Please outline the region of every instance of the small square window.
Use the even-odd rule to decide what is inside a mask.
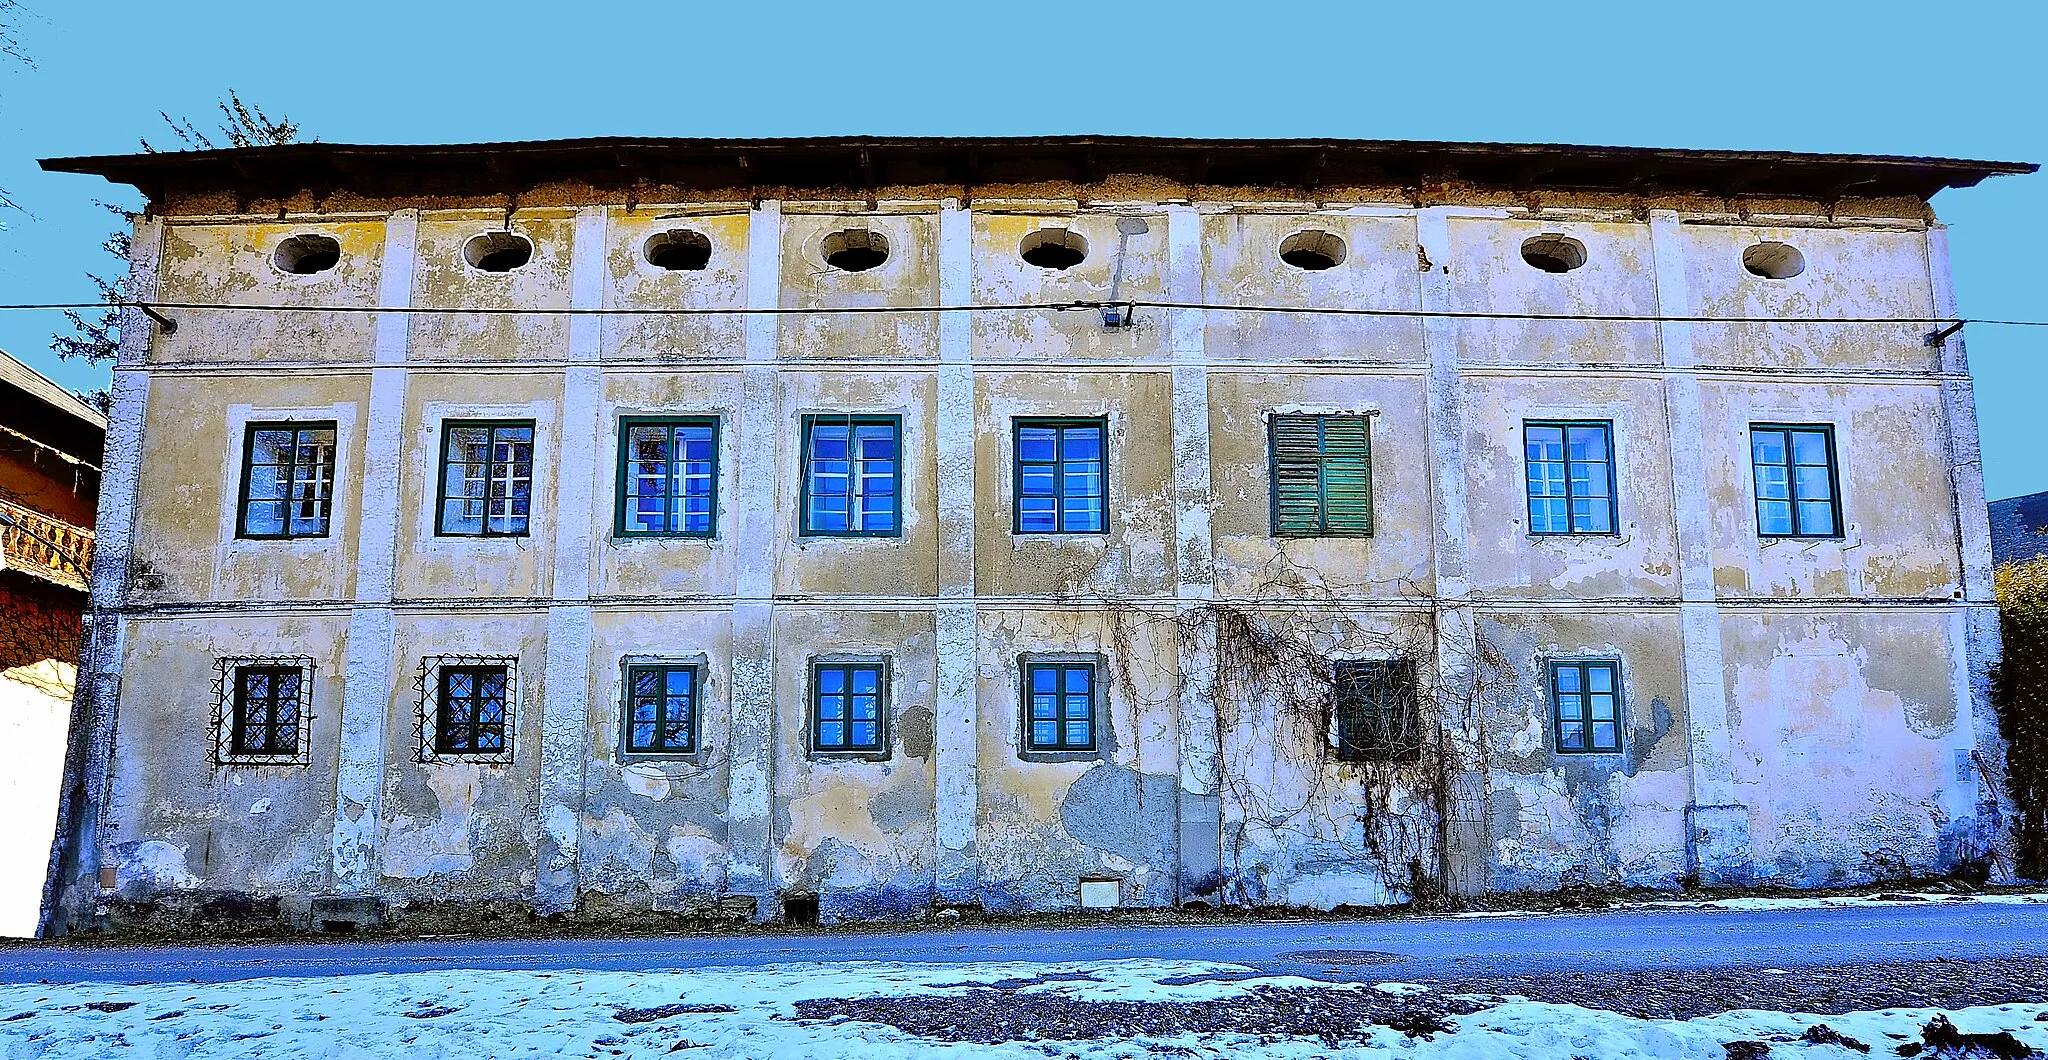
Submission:
[[[1554,661],[1550,665],[1550,689],[1555,737],[1559,753],[1615,753],[1621,749],[1622,709],[1618,661]]]
[[[626,671],[626,692],[622,719],[624,752],[628,755],[689,755],[697,750],[698,717],[703,675],[698,665],[653,665],[630,665]]]
[[[714,537],[717,516],[718,420],[704,417],[664,419],[630,417],[622,420],[616,531],[622,536],[663,536]]]
[[[811,671],[810,718],[811,747],[814,753],[887,756],[888,668],[886,662],[877,660],[854,662],[815,662]]]
[[[1332,740],[1339,760],[1354,762],[1414,762],[1421,758],[1422,735],[1412,660],[1341,660],[1334,664],[1334,698]]]
[[[517,701],[514,659],[471,656],[434,656],[423,659],[418,682],[421,695],[416,715],[419,735],[419,760],[425,762],[446,759],[498,764],[513,762],[516,737],[515,717]]]
[[[1106,494],[1107,427],[1105,419],[1078,420],[1019,418],[1013,421],[1015,462],[1013,527],[1016,534],[1106,533]]]
[[[313,660],[305,658],[220,659],[216,715],[216,762],[220,764],[270,764],[303,765],[307,762]]]
[[[901,426],[900,417],[821,414],[803,416],[800,533],[810,536],[900,536]]]
[[[1616,532],[1616,493],[1611,424],[1603,421],[1525,422],[1525,445],[1530,533],[1537,535],[1612,534]]]
[[[237,537],[251,539],[319,538],[329,535],[335,474],[337,427],[333,421],[249,423],[246,430],[241,488],[237,518]]]
[[[1092,752],[1096,750],[1100,696],[1097,664],[1091,661],[1047,660],[1027,660],[1023,665],[1024,748],[1031,753]]]
[[[527,536],[532,502],[535,427],[533,421],[444,421],[435,532],[440,536]]]
[[[1750,429],[1759,536],[1766,537],[1829,539],[1843,537],[1833,429],[1830,425],[1755,424]]]

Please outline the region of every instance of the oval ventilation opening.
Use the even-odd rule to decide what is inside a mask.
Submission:
[[[317,234],[299,234],[287,238],[280,242],[273,255],[273,260],[277,268],[286,273],[298,275],[312,275],[332,269],[338,264],[340,249],[338,241],[331,237]]]
[[[672,271],[700,271],[706,268],[710,259],[712,247],[709,238],[695,231],[676,229],[655,234],[646,241],[643,250],[646,261],[657,268]]]
[[[821,247],[825,263],[836,269],[849,272],[862,272],[878,267],[888,260],[890,247],[887,239],[880,233],[865,229],[847,229],[827,235]]]
[[[1020,256],[1027,263],[1037,267],[1052,270],[1064,270],[1074,267],[1085,260],[1088,248],[1084,238],[1070,230],[1047,228],[1026,235],[1020,246]]]
[[[481,271],[497,273],[510,272],[523,266],[530,261],[533,249],[531,241],[517,233],[499,231],[483,233],[470,239],[464,246],[464,257],[468,264]]]
[[[1742,263],[1749,273],[1765,279],[1784,280],[1798,276],[1805,270],[1805,263],[1802,253],[1787,243],[1766,241],[1757,243],[1747,248],[1742,255]]]
[[[1334,268],[1346,259],[1346,248],[1342,239],[1333,233],[1320,230],[1306,230],[1287,237],[1280,245],[1280,257],[1283,262],[1293,267],[1307,271],[1321,271]]]
[[[1564,273],[1577,269],[1586,263],[1587,257],[1584,245],[1578,240],[1560,234],[1543,234],[1528,239],[1522,245],[1521,251],[1524,261],[1532,267],[1551,273]]]

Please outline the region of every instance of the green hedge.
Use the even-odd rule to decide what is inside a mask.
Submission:
[[[2048,877],[2048,559],[1999,568],[1995,577],[2000,606],[2003,654],[1992,674],[1992,693],[2003,737],[2008,743],[2006,777],[2017,815],[2014,827],[2018,856],[2016,872],[2029,880]]]

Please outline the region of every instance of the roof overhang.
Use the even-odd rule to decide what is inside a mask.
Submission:
[[[508,194],[549,184],[576,183],[600,188],[660,185],[690,189],[769,188],[850,191],[894,187],[1011,185],[1056,182],[1092,185],[1113,174],[1139,175],[1189,186],[1278,188],[1413,187],[1457,183],[1518,189],[1557,189],[1809,199],[1912,197],[1925,200],[1944,188],[1973,186],[1989,176],[2034,173],[2035,164],[1918,157],[1552,145],[1323,139],[1211,140],[1100,136],[984,138],[852,137],[785,139],[608,138],[452,145],[362,145],[314,142],[264,147],[44,159],[47,171],[93,174],[136,187],[158,204],[177,194],[231,193],[245,201],[348,191],[371,199]]]

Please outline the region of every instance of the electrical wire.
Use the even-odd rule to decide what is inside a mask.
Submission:
[[[1115,301],[895,306],[759,307],[557,307],[280,305],[158,301],[130,301],[0,304],[0,311],[77,310],[133,308],[148,312],[191,311],[418,315],[547,316],[779,316],[1052,311],[1059,312],[1090,311],[1109,308],[1462,320],[1504,320],[1615,323],[1872,325],[1980,325],[2048,328],[2048,320],[2030,320],[1929,316],[1716,316],[1444,310],[1318,306],[1240,305],[1136,299]]]

